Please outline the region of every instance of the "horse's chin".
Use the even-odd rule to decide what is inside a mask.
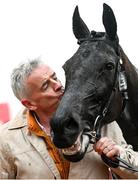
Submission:
[[[71,147],[62,149],[62,152],[65,158],[69,161],[73,162],[77,162],[81,160],[84,156],[87,150],[89,143],[90,140],[88,135],[84,134],[80,134],[77,139],[76,141]]]

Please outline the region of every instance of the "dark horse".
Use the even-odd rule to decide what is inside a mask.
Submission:
[[[103,22],[106,32],[96,32],[94,31],[90,32],[88,28],[80,16],[78,9],[76,6],[73,16],[73,31],[75,36],[78,40],[80,46],[76,53],[65,63],[63,67],[65,71],[66,79],[65,92],[57,110],[51,121],[51,125],[53,132],[53,141],[56,146],[63,149],[63,153],[66,158],[71,161],[78,161],[82,159],[92,138],[90,133],[94,126],[98,126],[99,133],[102,126],[115,120],[117,121],[122,130],[127,143],[133,145],[134,150],[138,150],[138,83],[138,76],[137,69],[132,64],[127,57],[119,44],[119,40],[117,34],[117,26],[115,17],[113,11],[108,5],[104,4],[103,7]]]

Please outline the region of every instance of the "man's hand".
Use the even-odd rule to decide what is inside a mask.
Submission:
[[[102,137],[101,139],[94,144],[94,149],[97,153],[101,155],[104,154],[109,158],[111,158],[113,161],[115,156],[119,156],[122,151],[123,153],[123,148],[115,143],[114,141],[106,137]]]

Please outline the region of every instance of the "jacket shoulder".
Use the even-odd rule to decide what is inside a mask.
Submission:
[[[5,142],[10,139],[12,142],[12,138],[15,139],[17,138],[17,135],[22,128],[27,128],[27,124],[26,115],[25,117],[26,112],[25,109],[22,109],[17,115],[14,119],[11,120],[4,124],[0,125],[0,143],[1,141]]]

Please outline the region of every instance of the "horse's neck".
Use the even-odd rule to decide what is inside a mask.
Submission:
[[[137,115],[138,117],[137,105],[138,107],[138,71],[135,66],[131,63],[126,55],[122,49],[121,50],[121,56],[123,63],[124,68],[126,73],[127,83],[128,89],[128,93],[130,108],[131,111],[133,111],[132,114],[135,110],[135,112]]]

